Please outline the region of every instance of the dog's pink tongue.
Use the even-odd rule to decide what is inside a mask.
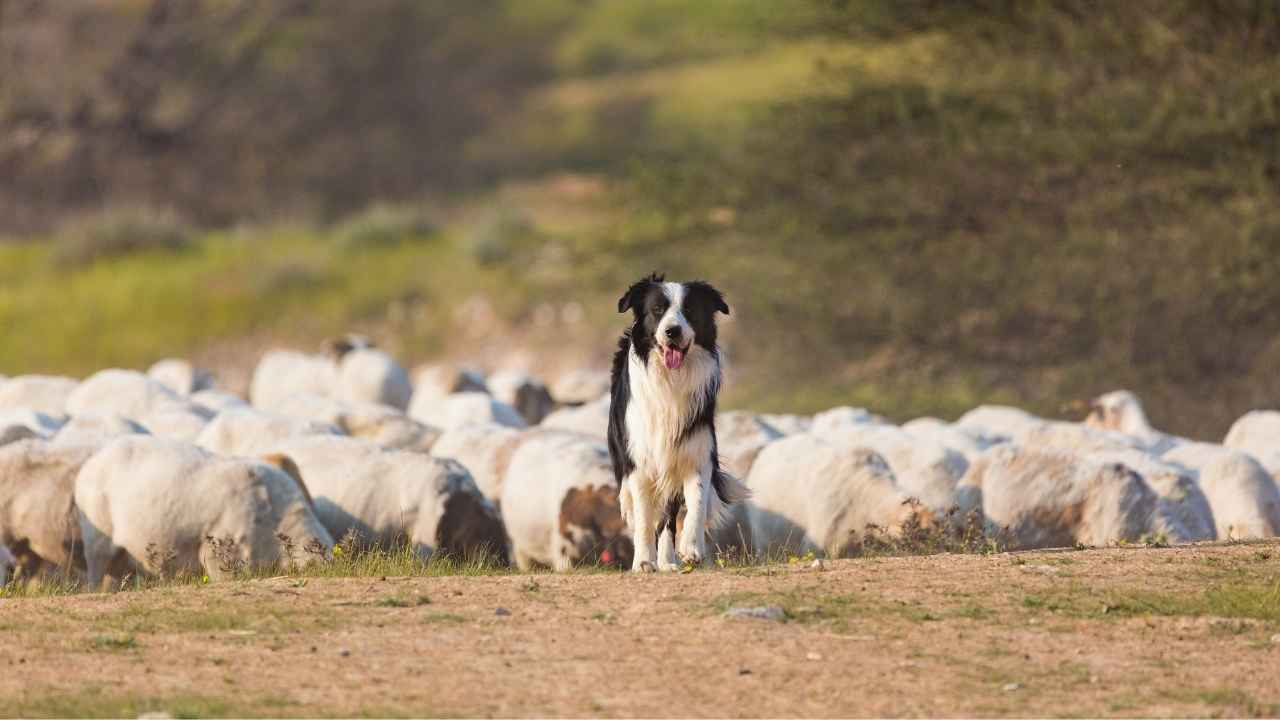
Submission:
[[[666,367],[671,370],[678,369],[682,366],[684,358],[684,353],[680,350],[672,348],[664,348],[664,359]]]

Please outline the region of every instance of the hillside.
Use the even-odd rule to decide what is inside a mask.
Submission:
[[[83,372],[110,364],[142,365],[165,355],[191,354],[241,376],[263,338],[307,346],[347,328],[368,330],[409,361],[446,355],[487,365],[518,361],[548,372],[602,362],[620,320],[611,312],[620,287],[649,270],[709,278],[725,289],[734,313],[725,337],[732,368],[728,404],[794,412],[859,403],[901,420],[920,414],[950,415],[981,402],[1015,402],[1047,414],[1115,386],[1138,391],[1158,426],[1214,439],[1245,409],[1280,405],[1280,217],[1280,13],[1270,2],[951,3],[609,2],[546,2],[488,3],[458,17],[405,16],[389,1],[363,21],[370,33],[434,23],[453,29],[397,69],[350,48],[334,56],[335,75],[299,74],[310,58],[294,34],[341,45],[340,17],[314,12],[271,20],[269,65],[243,76],[249,88],[370,85],[378,104],[336,94],[314,136],[342,144],[294,144],[297,132],[254,136],[253,150],[275,170],[256,176],[237,163],[193,178],[177,144],[149,190],[114,181],[109,161],[98,186],[120,190],[120,207],[142,203],[175,208],[180,238],[154,216],[88,215],[72,206],[17,241],[0,250],[0,373]],[[461,66],[473,70],[441,90],[460,114],[438,128],[429,118],[439,103],[408,92],[415,81]],[[214,151],[250,129],[235,114],[215,117],[190,143],[200,157],[248,157]],[[5,156],[29,177],[54,160]],[[273,107],[246,89],[229,108]],[[14,207],[31,185],[17,182],[0,193]],[[125,158],[148,158],[146,147],[115,144]],[[309,117],[311,99],[298,97],[297,116]],[[111,241],[113,223],[131,242]],[[12,92],[0,109],[15,117]]]

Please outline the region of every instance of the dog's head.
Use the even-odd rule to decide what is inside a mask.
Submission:
[[[728,314],[729,310],[721,292],[706,282],[698,281],[681,283],[665,282],[663,276],[654,274],[635,283],[623,294],[618,303],[618,312],[633,311],[634,320],[630,336],[638,356],[647,363],[651,354],[657,353],[668,370],[677,370],[682,367],[686,355],[695,344],[708,351],[715,351],[717,340],[715,316],[717,312]]]

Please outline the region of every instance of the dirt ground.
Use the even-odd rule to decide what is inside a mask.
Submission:
[[[102,595],[0,598],[0,715],[133,715],[154,710],[175,715],[749,716],[1280,715],[1280,541],[1223,546],[878,558],[707,571],[653,576],[595,572],[424,578],[269,579]],[[770,608],[776,619],[729,616],[732,608]]]

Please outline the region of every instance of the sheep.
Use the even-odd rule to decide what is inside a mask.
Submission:
[[[1132,450],[1142,451],[1146,449],[1145,443],[1131,436],[1118,432],[1070,422],[1046,420],[1016,429],[1011,436],[1012,443],[1021,447],[1034,449],[1045,448],[1055,449],[1074,454],[1086,454],[1093,452]]]
[[[67,399],[80,383],[76,379],[64,377],[37,375],[23,375],[9,378],[0,384],[0,409],[28,409],[44,413],[52,417],[61,418],[67,415],[66,405]]]
[[[784,550],[798,555],[810,551],[833,557],[848,557],[858,552],[864,540],[880,531],[889,538],[900,538],[913,526],[932,527],[933,517],[897,485],[893,473],[881,455],[865,448],[834,444],[812,433],[788,436],[767,445],[757,457],[746,482],[752,493],[747,511],[754,554],[763,558]]]
[[[427,453],[438,439],[441,431],[437,428],[422,423],[389,406],[369,403],[353,404],[327,397],[310,395],[295,395],[281,401],[276,407],[277,412],[292,417],[334,425],[347,435],[368,440],[385,448]]]
[[[263,355],[254,370],[250,385],[249,395],[250,403],[257,408],[270,411],[276,410],[280,402],[292,396],[307,395],[322,397],[330,396],[337,384],[338,369],[332,358],[287,350],[272,350]]]
[[[736,478],[746,478],[759,453],[770,443],[784,437],[782,433],[756,415],[743,411],[729,411],[718,414],[716,420],[717,442],[723,468]],[[744,555],[751,550],[751,533],[746,503],[735,503],[730,508],[730,515],[724,522],[710,531],[710,545],[719,553],[733,555]]]
[[[89,588],[98,589],[106,578],[114,590],[126,573],[137,571],[157,576],[172,572],[201,572],[213,579],[229,577],[237,571],[307,564],[330,557],[334,540],[316,516],[301,480],[267,462],[218,456],[191,445],[164,438],[133,436],[114,440],[86,461],[75,481],[74,496],[83,540]]]
[[[210,420],[212,414],[207,408],[192,405],[185,407],[162,408],[148,413],[136,419],[153,435],[192,443],[202,432]]]
[[[191,402],[200,407],[204,408],[215,415],[222,410],[233,408],[251,407],[247,402],[238,396],[228,392],[214,389],[206,389],[192,393],[190,397]]]
[[[470,424],[444,432],[430,451],[433,456],[456,460],[468,469],[482,495],[496,506],[500,506],[503,480],[513,452],[521,437],[521,431],[497,424]]]
[[[972,464],[957,488],[957,494],[967,502],[978,502],[989,528],[1013,549],[1064,547],[1080,544],[1098,546],[1140,540],[1149,529],[1151,516],[1157,507],[1157,497],[1138,473],[1123,464],[1092,461],[1060,451],[1001,446],[991,449]]]
[[[419,403],[415,401],[410,410],[410,417],[423,423],[446,430],[457,428],[470,423],[493,423],[516,428],[525,428],[528,424],[513,407],[485,393],[477,392],[464,392],[451,394],[430,404]]]
[[[1247,454],[1212,444],[1185,442],[1166,452],[1161,459],[1193,473],[1211,508],[1218,540],[1274,537],[1280,532],[1280,492],[1275,481],[1256,460]]]
[[[319,518],[334,537],[342,538],[352,532],[362,543],[387,549],[405,541],[424,560],[438,553],[459,557],[472,557],[490,552],[505,556],[506,543],[502,523],[493,505],[483,498],[467,470],[459,463],[410,452],[385,449],[355,438],[315,435],[291,438],[277,445],[274,451],[292,458],[308,482]]]
[[[214,385],[214,377],[209,371],[196,367],[186,360],[174,358],[167,358],[157,362],[148,369],[147,375],[180,396],[189,396],[201,391],[213,389]]]
[[[150,415],[173,411],[185,412],[207,420],[212,414],[200,408],[150,377],[136,371],[117,369],[109,369],[98,372],[80,384],[68,397],[66,403],[67,413],[73,416],[81,414],[115,414],[141,422],[146,426],[145,418]]]
[[[900,489],[936,513],[942,514],[955,505],[955,487],[970,463],[964,456],[934,441],[917,438],[895,426],[868,424],[848,427],[831,432],[826,438],[830,443],[872,449],[887,462]]]
[[[0,409],[0,426],[23,426],[31,430],[35,436],[47,438],[56,433],[65,423],[64,418],[56,418],[39,411],[24,408],[22,409]]]
[[[0,588],[8,583],[9,579],[12,575],[17,564],[17,561],[7,547],[0,543]]]
[[[292,437],[311,435],[344,435],[344,431],[332,423],[298,418],[265,412],[246,406],[223,410],[207,425],[193,443],[217,454],[250,457],[268,453],[278,444]]]
[[[1240,417],[1231,427],[1223,442],[1224,447],[1249,453],[1275,477],[1280,478],[1280,411],[1272,410],[1255,410]]]
[[[882,423],[883,419],[876,416],[865,409],[846,406],[840,406],[815,414],[812,419],[808,432],[821,436],[844,429],[861,426]]]
[[[457,393],[489,393],[489,389],[482,374],[477,371],[449,364],[429,364],[416,367],[413,373],[413,395],[406,413],[411,417],[428,417],[437,412],[450,395]]]
[[[582,368],[565,373],[558,378],[551,389],[551,394],[557,404],[564,406],[577,406],[592,402],[601,396],[609,393],[611,380],[608,370]]]
[[[363,347],[350,350],[338,356],[337,399],[354,404],[366,404],[373,403],[387,405],[402,411],[407,411],[413,391],[406,370],[392,357],[378,348]]]
[[[538,425],[548,414],[555,410],[555,403],[546,385],[536,378],[526,373],[510,371],[496,373],[487,379],[487,385],[495,398],[515,408],[529,426]]]
[[[1120,463],[1139,473],[1158,498],[1156,511],[1153,515],[1147,531],[1153,537],[1162,537],[1171,543],[1206,541],[1217,538],[1213,514],[1208,501],[1192,473],[1183,468],[1136,449],[1112,449],[1087,453],[1092,461]]]
[[[1157,455],[1161,455],[1180,444],[1190,441],[1167,434],[1157,430],[1150,424],[1141,403],[1135,394],[1126,390],[1117,390],[1099,396],[1091,402],[1089,413],[1084,420],[1084,424],[1091,427],[1122,433],[1136,439],[1147,451]]]
[[[921,440],[936,442],[946,448],[963,455],[970,463],[983,452],[996,443],[972,427],[958,426],[933,417],[920,417],[901,425],[902,430],[912,437]]]
[[[547,416],[539,426],[540,428],[557,429],[576,432],[606,442],[609,422],[610,398],[607,394],[591,402],[577,406],[563,408]]]
[[[79,549],[80,529],[74,513],[73,498],[76,475],[99,447],[95,445],[59,445],[38,439],[30,439],[0,447],[0,543],[9,546],[19,557],[24,576],[40,574],[70,574],[83,568],[83,559]]]
[[[52,442],[59,445],[102,444],[109,440],[123,435],[142,434],[150,434],[149,430],[138,422],[113,414],[80,414],[69,419],[52,438]]]
[[[502,506],[514,564],[521,570],[529,570],[536,562],[562,572],[579,563],[602,563],[630,567],[633,548],[620,509],[617,486],[611,466],[607,447],[603,443],[579,434],[560,431],[537,430],[527,433],[513,453],[502,486]]]
[[[807,416],[791,414],[760,414],[759,419],[785,436],[808,432],[812,425],[812,418]]]
[[[977,433],[988,445],[1006,441],[1015,434],[1044,420],[1019,408],[997,405],[982,405],[962,415],[953,425],[965,431]]]

